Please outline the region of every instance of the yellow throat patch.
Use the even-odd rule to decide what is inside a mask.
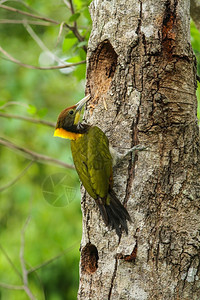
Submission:
[[[63,138],[73,140],[75,140],[83,135],[83,134],[76,133],[67,131],[65,129],[61,128],[57,128],[56,130],[55,128],[54,136]]]

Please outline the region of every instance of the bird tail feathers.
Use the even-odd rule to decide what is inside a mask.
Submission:
[[[115,230],[118,236],[121,236],[123,230],[128,234],[127,220],[131,222],[131,219],[129,214],[125,207],[123,206],[112,189],[110,189],[109,193],[110,199],[109,204],[102,204],[98,203],[99,208],[103,219],[105,224]]]

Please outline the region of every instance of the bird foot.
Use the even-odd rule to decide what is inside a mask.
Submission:
[[[131,148],[126,152],[123,154],[118,153],[115,149],[114,152],[115,152],[114,154],[112,150],[111,153],[111,154],[113,158],[113,166],[119,165],[128,155],[132,153],[132,161],[134,161],[135,153],[137,151],[146,151],[147,149],[147,147],[139,144]]]
[[[123,155],[124,158],[131,153],[134,155],[135,153],[135,151],[146,151],[147,149],[147,147],[139,144],[131,148],[124,154]]]
[[[139,144],[135,146],[128,150],[124,155],[123,159],[129,155],[131,152],[132,154],[132,161],[134,161],[135,156],[135,152],[138,151],[147,151],[147,147]]]

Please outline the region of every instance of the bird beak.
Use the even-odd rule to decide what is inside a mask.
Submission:
[[[81,111],[81,110],[86,103],[90,98],[90,94],[88,95],[79,101],[76,105],[76,112]]]

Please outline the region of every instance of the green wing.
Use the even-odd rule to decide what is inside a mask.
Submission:
[[[104,198],[108,195],[109,184],[110,178],[112,174],[112,159],[109,150],[109,144],[108,140],[106,136],[101,129],[95,126],[89,130],[88,137],[89,137],[88,142],[88,154],[87,152],[88,160],[88,167],[90,178],[91,184],[96,193],[100,198]]]
[[[71,146],[74,163],[79,176],[84,186],[89,194],[95,199],[99,198],[98,197],[106,199],[108,193],[110,178],[112,174],[112,159],[109,150],[109,144],[108,140],[106,136],[101,129],[95,126],[90,128],[86,134],[74,141],[71,141]]]
[[[97,199],[98,196],[96,194],[93,190],[91,185],[90,180],[87,163],[87,140],[85,134],[83,137],[79,138],[76,140],[72,140],[71,143],[71,149],[74,163],[78,174],[80,179],[88,193],[95,199]]]

